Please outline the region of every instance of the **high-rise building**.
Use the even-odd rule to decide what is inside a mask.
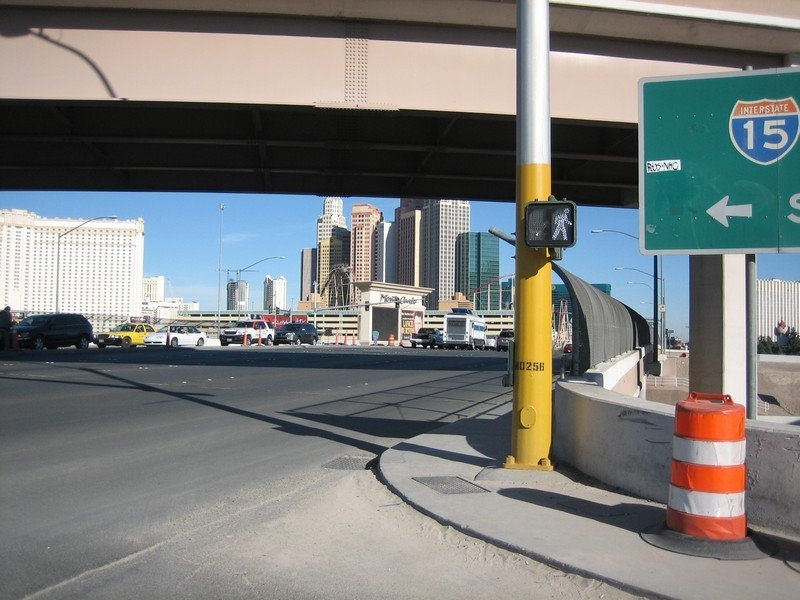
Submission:
[[[373,281],[397,283],[397,230],[393,222],[387,221],[382,221],[377,224],[375,234],[375,256]]]
[[[229,279],[227,283],[227,310],[232,311],[247,312],[249,304],[249,285],[247,281],[243,280],[237,280]]]
[[[790,281],[775,279],[758,279],[756,285],[756,293],[758,304],[758,314],[757,335],[777,340],[777,325],[782,322],[788,328],[794,328],[800,332],[800,281]]]
[[[305,248],[301,249],[300,268],[300,301],[305,300],[313,293],[317,292],[319,285],[317,276],[318,248]]]
[[[463,293],[468,300],[472,301],[476,310],[500,310],[501,285],[499,279],[499,238],[487,232],[466,232],[458,235],[456,241],[456,291]]]
[[[435,290],[428,296],[427,309],[438,310],[439,299],[451,300],[456,290],[455,271],[456,258],[455,253],[456,239],[459,234],[470,231],[470,202],[460,200],[430,200],[425,202],[422,212],[421,277],[421,285]]]
[[[347,230],[346,218],[343,213],[343,202],[342,198],[336,197],[327,197],[324,201],[324,205],[323,214],[317,220],[317,242],[318,244],[324,240],[335,236],[335,230],[338,228]]]
[[[353,205],[351,213],[351,228],[350,261],[352,282],[374,281],[375,261],[375,233],[377,225],[382,219],[382,214],[380,210],[372,205],[363,203]],[[360,292],[352,287],[351,292],[351,303],[360,303]]]
[[[343,214],[343,202],[341,198],[335,197],[329,197],[324,200],[324,212],[317,220],[317,280],[319,289],[326,287],[325,293],[322,298],[323,303],[333,306],[346,303],[349,298],[349,281],[343,282],[341,278],[343,274],[348,272],[350,253],[350,232],[346,226],[346,220]],[[342,291],[342,287],[346,287],[347,291]]]
[[[263,309],[267,312],[275,312],[278,310],[285,310],[289,308],[287,298],[287,282],[285,277],[281,276],[276,278],[266,275],[264,281],[264,295]]]
[[[88,315],[141,316],[143,287],[144,223],[142,219],[121,221],[105,219],[46,218],[25,210],[0,208],[0,304],[11,306],[13,310],[29,312],[78,312]]]
[[[502,282],[502,286],[501,308],[504,310],[509,310],[514,308],[514,279],[511,277]]]
[[[165,297],[164,293],[165,287],[165,276],[160,275],[149,277],[145,277],[143,280],[143,302],[163,302]]]
[[[396,246],[397,250],[396,261],[396,282],[404,285],[419,286],[421,278],[422,211],[425,201],[418,199],[405,199],[400,200],[400,205],[395,211]]]

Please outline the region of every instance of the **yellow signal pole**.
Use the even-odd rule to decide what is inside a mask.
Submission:
[[[551,191],[550,144],[549,0],[517,0],[517,123],[516,276],[513,410],[512,429],[512,452],[503,464],[506,468],[550,471],[553,467],[549,457],[552,434],[552,344],[551,299],[552,267],[548,249],[530,249],[525,242],[525,206],[532,201],[547,201]]]

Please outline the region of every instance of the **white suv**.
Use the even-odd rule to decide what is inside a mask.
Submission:
[[[264,320],[256,319],[257,320],[242,321],[238,322],[232,327],[223,329],[220,335],[220,345],[226,346],[232,343],[247,345],[252,345],[260,343],[264,345],[272,346],[275,336],[274,326],[269,322]]]

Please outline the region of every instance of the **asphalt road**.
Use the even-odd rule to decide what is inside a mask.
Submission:
[[[364,469],[370,459],[399,441],[463,417],[479,414],[508,399],[508,390],[498,385],[507,359],[503,353],[414,350],[394,348],[283,347],[69,350],[0,354],[0,598],[45,597],[108,597],[148,597],[143,580],[150,581],[152,598],[171,588],[155,585],[159,576],[169,581],[171,569],[145,571],[146,558],[177,539],[187,542],[210,526],[230,528],[232,538],[243,528],[279,517],[313,491],[335,490],[349,469]],[[231,581],[207,588],[200,577],[176,596],[207,597],[263,597],[263,591],[251,595]],[[187,555],[178,553],[157,565],[184,562]],[[312,597],[303,586],[293,589],[294,597]],[[230,516],[248,514],[251,518],[233,522]]]

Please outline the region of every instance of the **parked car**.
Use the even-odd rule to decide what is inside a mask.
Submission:
[[[497,335],[487,335],[486,338],[484,348],[486,350],[496,350],[497,346]]]
[[[80,349],[88,348],[90,342],[94,339],[92,325],[83,315],[70,313],[54,313],[29,316],[21,321],[13,329],[18,335],[18,341],[20,348],[32,348],[38,350],[43,348],[54,349],[61,347],[73,345]]]
[[[422,327],[412,336],[410,341],[412,348],[416,348],[418,344],[424,348],[444,348],[444,342],[442,330],[434,328],[428,328]]]
[[[223,329],[220,335],[220,342],[222,346],[226,346],[232,343],[245,345],[256,344],[260,339],[262,344],[269,346],[273,344],[275,334],[275,330],[273,324],[267,321],[260,319],[237,322],[234,326]]]
[[[500,331],[496,341],[496,347],[497,351],[508,351],[509,347],[509,341],[513,342],[514,338],[514,329],[504,329]]]
[[[184,346],[203,346],[207,339],[206,334],[194,326],[178,325],[172,325],[163,327],[156,332],[145,335],[144,342],[146,346],[166,346],[168,343],[170,347]]]
[[[97,335],[95,342],[99,348],[104,348],[109,345],[120,346],[123,348],[128,348],[132,346],[143,345],[145,336],[150,333],[154,333],[155,329],[150,324],[134,323],[124,323],[114,328],[108,332]]]
[[[285,344],[289,344],[298,345],[302,343],[316,345],[318,340],[318,333],[315,325],[308,323],[286,323],[275,333],[274,345]]]

